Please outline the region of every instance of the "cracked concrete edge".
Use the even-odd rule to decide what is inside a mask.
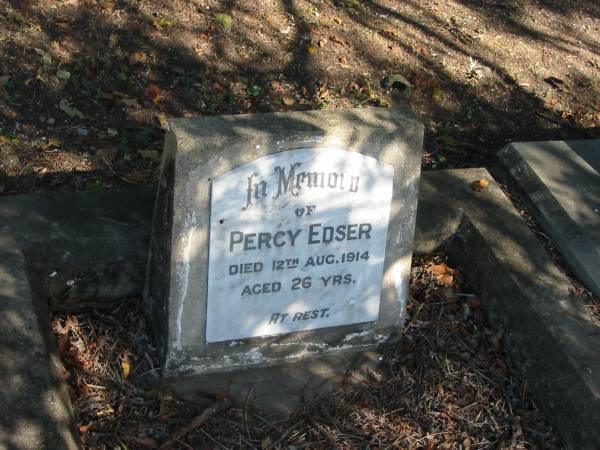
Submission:
[[[460,264],[482,300],[482,304],[494,325],[504,331],[509,351],[528,380],[535,398],[570,448],[593,448],[600,439],[600,411],[598,396],[599,335],[581,309],[581,301],[571,296],[568,281],[556,268],[549,256],[497,186],[492,185],[481,193],[470,189],[471,181],[492,177],[483,169],[452,170],[422,174],[414,253],[428,253],[443,248]],[[0,318],[15,321],[4,327],[32,335],[27,349],[20,352],[8,332],[0,336],[0,357],[3,365],[20,369],[20,378],[40,381],[34,387],[36,398],[44,399],[55,390],[41,328],[48,317],[37,311],[32,287],[46,295],[53,285],[47,275],[56,269],[61,280],[76,279],[86,297],[140,295],[154,198],[154,187],[126,192],[75,193],[43,196],[26,196],[0,199],[0,294]],[[40,400],[32,400],[19,390],[14,396],[4,390],[0,397],[0,410],[14,410],[19,416],[11,422],[4,417],[0,423],[0,448],[14,449],[45,448],[74,448],[52,440],[64,423],[48,413],[47,433],[27,440],[30,420],[27,412],[18,413],[18,404],[29,401],[34,409],[42,411]],[[103,277],[107,266],[126,274],[120,278]],[[29,370],[31,354],[40,355],[36,373]],[[56,401],[63,418],[69,415],[70,406]],[[66,435],[57,434],[62,440],[76,442],[77,435]],[[71,255],[63,261],[65,244]],[[92,263],[101,269],[87,271]],[[39,327],[30,325],[40,317]]]

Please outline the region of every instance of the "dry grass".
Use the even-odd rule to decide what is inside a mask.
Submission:
[[[480,449],[487,448],[561,448],[560,440],[544,419],[527,392],[527,384],[515,372],[503,348],[503,337],[485,322],[479,298],[463,292],[460,273],[447,266],[440,257],[416,259],[412,273],[408,320],[403,335],[383,348],[382,364],[367,382],[342,386],[330,396],[285,421],[272,422],[251,409],[231,408],[215,415],[176,440],[174,448],[279,448],[283,449],[362,448]],[[141,449],[156,448],[190,425],[202,410],[173,398],[160,385],[156,350],[148,336],[138,298],[94,308],[82,309],[75,313],[56,313],[52,323],[61,353],[83,447],[87,449]]]

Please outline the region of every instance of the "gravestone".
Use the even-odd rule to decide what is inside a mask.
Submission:
[[[197,400],[206,395],[227,394],[237,401],[251,401],[262,410],[287,411],[329,390],[358,356],[364,355],[401,328],[404,318],[416,211],[423,127],[409,112],[392,109],[363,109],[355,110],[261,114],[172,120],[167,134],[153,225],[145,293],[146,312],[159,342],[164,376],[177,394]]]
[[[511,176],[528,203],[530,210],[544,230],[556,244],[573,273],[597,295],[600,294],[600,140],[519,142],[509,144],[498,153],[499,160],[509,172]]]

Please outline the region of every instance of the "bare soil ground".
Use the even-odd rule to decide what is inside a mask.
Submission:
[[[411,106],[426,124],[425,169],[487,165],[492,154],[507,141],[599,137],[600,112],[600,4],[594,0],[543,1],[525,0],[377,0],[175,0],[168,2],[153,0],[0,0],[0,193],[102,188],[131,183],[155,182],[165,120],[169,117],[358,106],[385,106],[388,93],[380,87],[383,77],[399,73],[412,84]]]
[[[349,448],[474,449],[562,449],[561,440],[545,420],[528,393],[527,383],[517,375],[503,347],[503,336],[487,323],[481,309],[482,300],[466,292],[461,274],[445,264],[442,256],[416,259],[411,276],[411,298],[405,330],[401,337],[383,348],[383,358],[379,367],[372,367],[367,380],[348,376],[345,384],[322,401],[284,421],[269,420],[253,409],[251,403],[244,408],[232,408],[212,416],[200,426],[189,427],[202,411],[191,405],[174,399],[159,384],[156,351],[142,318],[140,300],[132,299],[100,307],[79,307],[73,311],[54,311],[52,321],[84,449],[140,449],[157,448],[170,440],[182,426],[191,429],[173,442],[173,449],[226,448],[296,449]]]
[[[171,117],[365,106],[386,107],[390,94],[381,83],[387,75],[400,74],[412,84],[411,107],[426,125],[424,169],[485,166],[497,150],[508,141],[600,137],[600,3],[594,0],[171,0],[0,0],[0,195],[61,190],[90,190],[156,182],[165,122]],[[366,384],[342,389],[318,406],[282,423],[267,422],[250,409],[231,409],[182,437],[180,448],[233,447],[294,448],[353,447],[392,448],[556,448],[560,443],[527,394],[527,384],[516,376],[502,348],[502,338],[484,323],[477,298],[463,294],[454,274],[443,283],[428,261],[415,265],[410,320],[402,341],[386,349],[383,368]],[[158,386],[156,354],[141,318],[137,299],[102,308],[56,313],[53,321],[76,411],[79,429],[85,448],[150,448],[164,442],[179,427],[200,412],[171,398]]]

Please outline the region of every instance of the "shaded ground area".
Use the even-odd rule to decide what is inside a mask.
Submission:
[[[597,1],[397,0],[175,0],[167,3],[154,0],[0,0],[0,193],[99,188],[155,181],[165,123],[168,117],[359,106],[385,106],[389,96],[380,84],[385,75],[400,74],[412,84],[411,106],[426,124],[424,168],[483,166],[506,141],[598,137],[600,120],[600,5]]]
[[[413,265],[407,324],[404,333],[385,348],[380,366],[370,365],[368,379],[348,376],[344,385],[317,405],[284,421],[271,421],[258,414],[252,407],[231,409],[213,416],[205,423],[192,429],[177,441],[173,448],[251,448],[274,449],[369,448],[462,449],[499,448],[512,449],[535,448],[544,449],[561,448],[561,441],[545,421],[528,394],[527,384],[516,375],[503,348],[503,337],[487,324],[480,308],[482,300],[465,292],[461,274],[444,263],[443,256],[418,258]],[[176,400],[160,388],[155,347],[146,332],[139,301],[135,299],[107,305],[70,305],[71,311],[54,309],[53,324],[83,445],[85,449],[157,448],[200,413],[194,406]]]

